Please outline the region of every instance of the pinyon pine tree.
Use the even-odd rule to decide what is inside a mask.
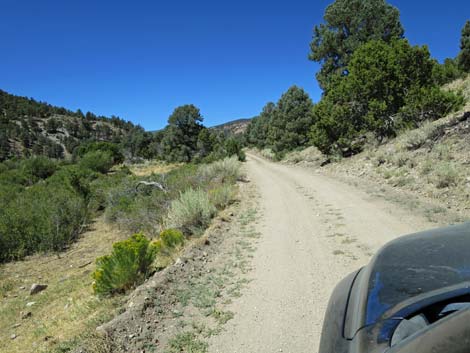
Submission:
[[[337,78],[347,74],[347,67],[355,50],[363,44],[371,40],[381,40],[388,42],[394,38],[403,38],[404,30],[400,22],[398,9],[390,5],[384,0],[337,0],[326,8],[324,17],[325,23],[314,27],[312,40],[310,45],[311,49],[310,60],[321,63],[322,67],[316,76],[320,85],[325,91]]]
[[[462,34],[460,48],[461,50],[458,59],[459,66],[462,70],[466,72],[470,72],[470,21],[467,21],[462,31]]]

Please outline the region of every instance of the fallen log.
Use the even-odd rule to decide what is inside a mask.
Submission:
[[[137,183],[136,188],[136,192],[138,188],[141,185],[149,186],[158,188],[159,189],[164,192],[167,192],[163,185],[157,182],[155,182],[141,181]]]

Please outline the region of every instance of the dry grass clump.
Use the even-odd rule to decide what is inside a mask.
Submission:
[[[273,149],[265,148],[267,149],[260,150],[259,153],[265,158],[269,160],[276,160],[276,154],[271,150]]]
[[[434,178],[433,180],[437,188],[444,188],[453,186],[457,186],[460,178],[461,178],[461,174],[458,168],[455,163],[449,162],[442,162],[437,164],[434,171]]]
[[[134,175],[139,176],[147,176],[153,174],[165,174],[181,166],[181,163],[168,163],[155,160],[147,161],[143,163],[129,165],[129,168]]]
[[[230,205],[235,198],[236,192],[236,187],[233,185],[223,184],[209,191],[209,196],[212,203],[219,209],[223,209]]]
[[[241,163],[236,156],[228,158],[205,165],[202,165],[199,169],[198,174],[204,179],[209,182],[230,183],[234,183],[242,177],[241,170]]]
[[[321,164],[326,158],[315,146],[311,146],[302,150],[294,151],[287,153],[283,160],[284,162],[289,163],[296,164],[301,162],[316,163]]]
[[[421,147],[428,141],[433,138],[439,126],[433,122],[426,122],[420,127],[416,129],[405,131],[397,140],[397,145],[401,148],[405,150],[415,150]]]

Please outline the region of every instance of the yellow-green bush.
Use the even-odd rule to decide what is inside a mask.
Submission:
[[[174,248],[178,246],[183,245],[185,240],[183,233],[181,231],[174,229],[168,229],[161,232],[160,236],[161,244],[166,247],[170,248]]]
[[[96,294],[103,295],[117,293],[121,293],[134,287],[143,281],[149,275],[152,264],[156,256],[156,249],[144,235],[140,234],[136,234],[127,240],[116,242],[113,246],[112,254],[101,257],[96,260],[97,268],[92,275],[94,281],[93,288]]]
[[[185,237],[181,231],[174,229],[168,229],[161,232],[158,240],[153,241],[151,245],[154,248],[157,255],[157,260],[155,263],[157,270],[165,268],[172,263],[175,259],[173,255],[182,247],[185,241]]]

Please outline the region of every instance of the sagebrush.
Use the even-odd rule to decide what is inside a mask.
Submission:
[[[169,228],[176,228],[181,230],[186,234],[197,234],[207,227],[216,212],[216,208],[211,202],[207,193],[200,189],[190,189],[185,192],[181,193],[179,198],[172,202],[168,213],[166,223]]]
[[[202,165],[198,171],[202,178],[210,182],[216,181],[222,183],[233,183],[239,179],[242,175],[240,170],[241,164],[236,157],[230,157],[222,160],[211,163],[212,164]]]

